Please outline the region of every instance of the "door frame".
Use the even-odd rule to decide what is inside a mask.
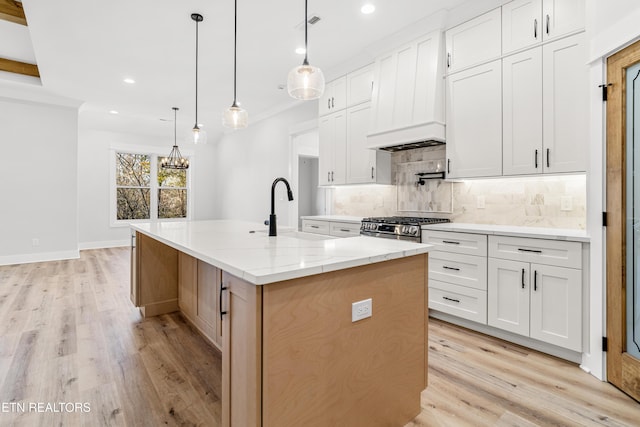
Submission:
[[[626,107],[624,103],[626,95],[626,69],[640,61],[640,40],[607,58],[607,81],[610,85],[608,92],[606,130],[606,209],[607,213],[606,246],[607,261],[606,274],[607,302],[606,318],[607,326],[607,380],[637,400],[640,400],[640,381],[634,379],[640,377],[640,362],[626,352],[626,220],[626,164],[625,160],[626,142]]]

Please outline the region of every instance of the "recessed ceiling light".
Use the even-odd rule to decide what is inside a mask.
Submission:
[[[369,3],[362,6],[361,11],[364,14],[370,14],[374,12],[375,10],[375,6],[372,4]]]
[[[123,81],[128,84],[134,84],[135,82],[135,80],[131,78],[124,78]]]
[[[115,115],[119,114],[119,112],[115,110],[110,110],[109,113]]]
[[[306,49],[303,47],[298,47],[297,49],[296,47],[295,53],[301,55],[305,54],[306,53]]]

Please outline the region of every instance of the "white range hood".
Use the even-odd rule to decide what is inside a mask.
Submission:
[[[436,31],[417,39],[376,59],[374,70],[374,84],[372,100],[371,120],[367,142],[369,148],[393,151],[443,144],[445,140],[444,105],[444,50],[442,32]]]

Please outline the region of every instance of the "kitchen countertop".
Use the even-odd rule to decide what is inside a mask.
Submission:
[[[301,216],[301,219],[319,220],[324,221],[344,222],[349,223],[355,223],[360,224],[363,218],[363,217],[354,216],[336,215],[318,215],[316,216]]]
[[[534,238],[583,242],[589,242],[590,238],[585,230],[533,227],[480,224],[460,223],[439,223],[441,224],[424,225],[420,228],[424,230],[445,231],[449,231],[495,235]]]
[[[268,237],[268,228],[262,224],[232,220],[202,221],[138,223],[130,225],[132,229],[145,234],[161,242],[256,285],[260,285],[370,264],[398,258],[427,253],[432,246],[424,244],[363,236],[335,239],[329,237],[319,240],[318,235],[278,229],[280,236]]]

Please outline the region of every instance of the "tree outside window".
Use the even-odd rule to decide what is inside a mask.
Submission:
[[[188,210],[188,181],[187,170],[163,169],[160,164],[162,158],[152,154],[144,154],[116,152],[115,182],[116,186],[116,219],[120,221],[179,218],[187,218]]]

